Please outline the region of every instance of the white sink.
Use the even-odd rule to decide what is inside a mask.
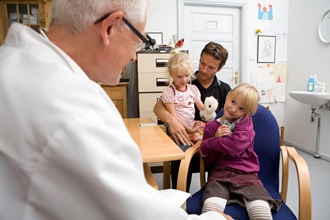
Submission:
[[[326,92],[316,92],[298,91],[290,91],[289,94],[293,99],[302,103],[310,105],[312,107],[318,107],[330,101],[330,93]]]

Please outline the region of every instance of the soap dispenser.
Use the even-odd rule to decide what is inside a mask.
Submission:
[[[308,81],[308,89],[307,87],[308,92],[313,92],[314,90],[314,78],[315,77],[311,76]]]

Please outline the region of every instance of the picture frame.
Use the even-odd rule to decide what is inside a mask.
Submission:
[[[163,44],[163,33],[161,32],[147,32],[147,33],[151,38],[155,39],[157,45],[158,44]]]
[[[258,36],[257,49],[257,63],[275,63],[276,44],[276,36],[272,36],[260,35]]]

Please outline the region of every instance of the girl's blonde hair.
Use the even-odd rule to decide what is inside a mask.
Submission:
[[[168,63],[167,67],[169,75],[171,76],[172,73],[190,73],[191,77],[194,75],[192,75],[193,71],[193,65],[190,59],[188,54],[179,50],[175,49],[171,51],[171,54]]]
[[[258,103],[260,99],[259,93],[257,89],[251,84],[247,83],[242,83],[238,85],[233,89],[229,92],[226,98],[227,100],[230,99],[234,99],[239,98],[241,102],[241,103],[246,110],[247,113],[251,113],[253,116],[257,110],[258,106]]]

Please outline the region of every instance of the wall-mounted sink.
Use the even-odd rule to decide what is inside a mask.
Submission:
[[[289,94],[293,99],[302,103],[310,105],[312,107],[318,107],[330,101],[330,93],[326,92],[316,92],[298,91],[290,91]]]
[[[316,117],[318,119],[317,124],[317,130],[316,147],[316,151],[314,155],[315,158],[320,158],[319,152],[320,128],[320,123],[321,115],[317,113],[316,112],[316,108],[320,107],[320,106],[325,104],[329,104],[330,100],[330,93],[326,92],[317,92],[297,91],[289,91],[289,95],[294,99],[297,101],[301,102],[301,103],[310,105],[311,109],[311,122],[315,122],[314,121]],[[326,109],[330,109],[328,105],[326,105]]]

